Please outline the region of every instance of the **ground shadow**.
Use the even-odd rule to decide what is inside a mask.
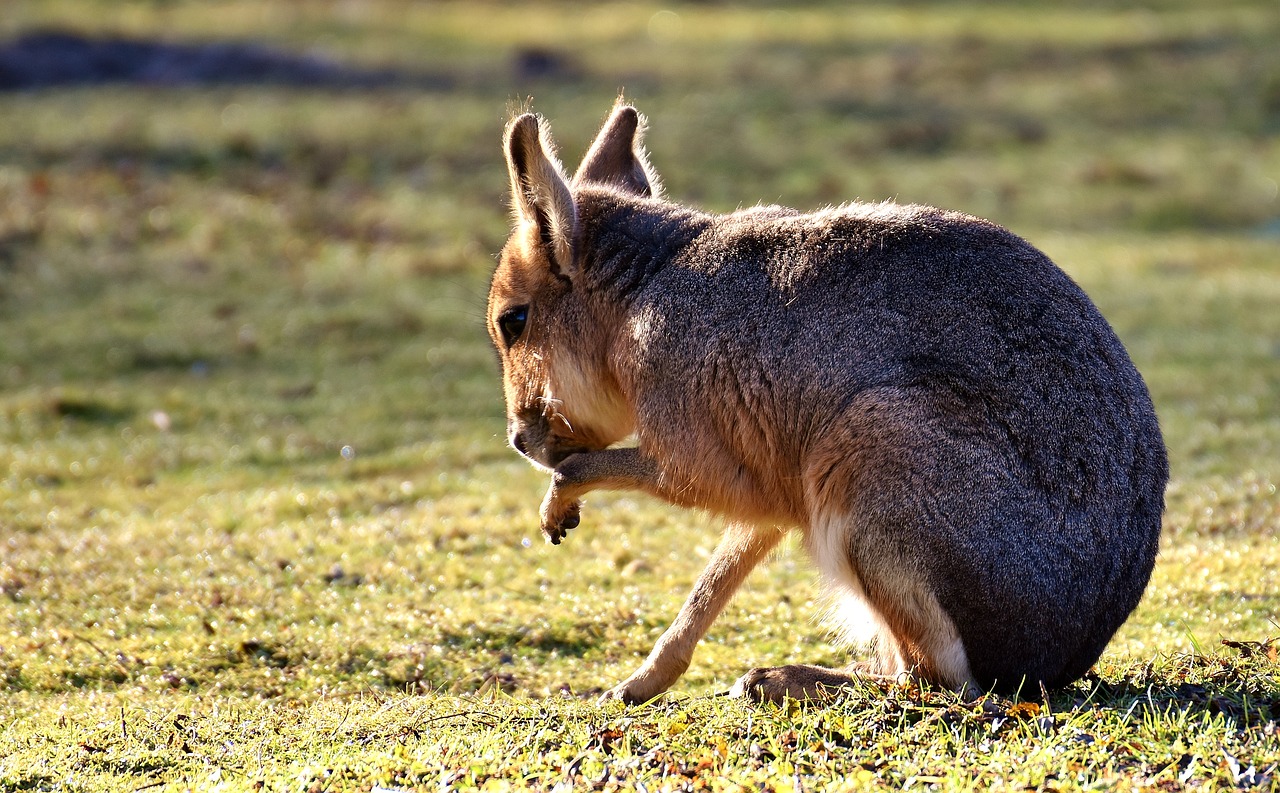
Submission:
[[[0,91],[32,90],[70,86],[87,86],[124,83],[160,86],[269,84],[294,87],[351,89],[401,87],[437,90],[451,88],[454,80],[448,75],[388,68],[363,68],[346,65],[322,55],[291,53],[253,42],[227,41],[180,43],[125,37],[91,37],[60,29],[28,33],[0,44]]]

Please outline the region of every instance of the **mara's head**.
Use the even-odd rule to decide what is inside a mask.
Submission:
[[[579,201],[585,188],[614,190],[641,196],[654,195],[658,186],[640,146],[641,118],[632,107],[616,106],[571,181],[559,163],[546,121],[532,114],[521,115],[507,125],[504,148],[510,175],[514,230],[503,249],[490,286],[487,327],[501,359],[507,410],[507,435],[512,446],[536,464],[552,468],[572,453],[606,448],[632,433],[634,415],[610,368],[608,359],[613,320],[607,299],[590,288],[584,273]]]

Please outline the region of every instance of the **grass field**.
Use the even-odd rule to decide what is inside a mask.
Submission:
[[[0,39],[50,27],[174,40],[250,39],[291,51],[432,75],[431,86],[351,90],[127,85],[0,94],[0,724],[0,790],[741,789],[1276,789],[1280,777],[1280,511],[1280,14],[1272,0],[954,4],[649,5],[645,3],[145,2],[6,0]],[[966,705],[944,691],[856,690],[828,709],[751,707],[716,696],[750,665],[843,662],[818,621],[822,596],[802,553],[792,546],[755,573],[708,637],[670,699],[644,708],[596,707],[593,694],[628,675],[675,613],[717,537],[717,521],[626,494],[593,496],[583,526],[560,548],[542,544],[535,512],[547,482],[504,445],[500,380],[481,322],[487,275],[506,233],[506,175],[498,141],[509,107],[527,99],[552,120],[566,160],[575,164],[620,88],[651,118],[649,149],[673,199],[720,211],[764,201],[807,208],[856,198],[931,203],[993,218],[1042,247],[1092,294],[1148,379],[1169,445],[1173,473],[1161,555],[1147,597],[1089,677],[1064,692]]]

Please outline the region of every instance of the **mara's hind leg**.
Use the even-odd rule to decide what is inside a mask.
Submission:
[[[805,665],[752,669],[737,682],[730,693],[758,701],[821,700],[861,679],[884,684],[907,674],[972,696],[978,691],[963,644],[953,623],[910,559],[894,553],[886,547],[867,544],[847,515],[822,516],[813,521],[805,537],[808,550],[832,589],[837,602],[832,614],[840,631],[852,640],[866,639],[868,619],[875,636],[876,651],[873,660],[840,671]]]
[[[953,657],[954,647],[944,648],[943,662],[913,654],[912,661],[903,661],[901,652],[885,649],[898,646],[892,634],[884,633],[877,640],[877,652],[874,660],[854,663],[842,670],[802,664],[753,668],[737,680],[728,695],[754,701],[781,704],[786,700],[822,702],[861,682],[883,687],[913,679],[945,686],[969,698],[982,693],[968,672],[967,659]],[[945,664],[952,674],[940,674],[935,670]],[[954,673],[957,668],[963,668],[959,676]]]
[[[753,668],[738,679],[728,693],[732,696],[759,702],[772,702],[780,705],[787,699],[805,702],[822,702],[838,694],[843,690],[865,682],[881,688],[909,680],[914,673],[904,661],[893,636],[883,631],[872,640],[874,654],[870,660],[856,661],[840,670],[805,664]]]
[[[853,667],[846,671],[835,670],[812,665],[797,664],[777,667],[763,667],[753,668],[737,680],[729,692],[730,696],[761,702],[783,703],[787,699],[799,701],[823,701],[838,694],[841,690],[855,685],[858,680],[869,680],[879,683],[889,679],[862,671]]]
[[[728,695],[760,702],[765,701],[781,704],[785,699],[800,701],[823,701],[860,682],[886,687],[904,677],[907,668],[893,636],[887,633],[859,595],[831,583],[831,605],[828,614],[833,630],[850,644],[870,644],[875,652],[869,660],[854,662],[842,669],[832,669],[806,664],[753,668],[738,679],[730,690]]]
[[[904,680],[909,676],[900,662],[884,662],[885,645],[895,645],[891,636],[877,639],[877,656],[873,660],[855,662],[840,670],[805,664],[753,668],[738,679],[728,693],[732,696],[759,702],[772,702],[780,705],[787,699],[804,702],[823,702],[839,694],[842,690],[854,687],[861,683],[868,683],[883,688]],[[889,649],[887,654],[897,657],[896,649]]]
[[[967,652],[955,624],[938,600],[917,550],[901,543],[896,527],[861,521],[846,514],[822,516],[812,523],[810,548],[818,565],[834,586],[842,588],[850,600],[863,600],[877,627],[877,672],[890,675],[908,673],[921,680],[973,695],[979,689],[970,667]]]

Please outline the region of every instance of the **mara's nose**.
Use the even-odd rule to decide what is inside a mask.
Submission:
[[[510,444],[516,451],[523,455],[528,456],[526,442],[522,432],[515,432],[510,437]]]

